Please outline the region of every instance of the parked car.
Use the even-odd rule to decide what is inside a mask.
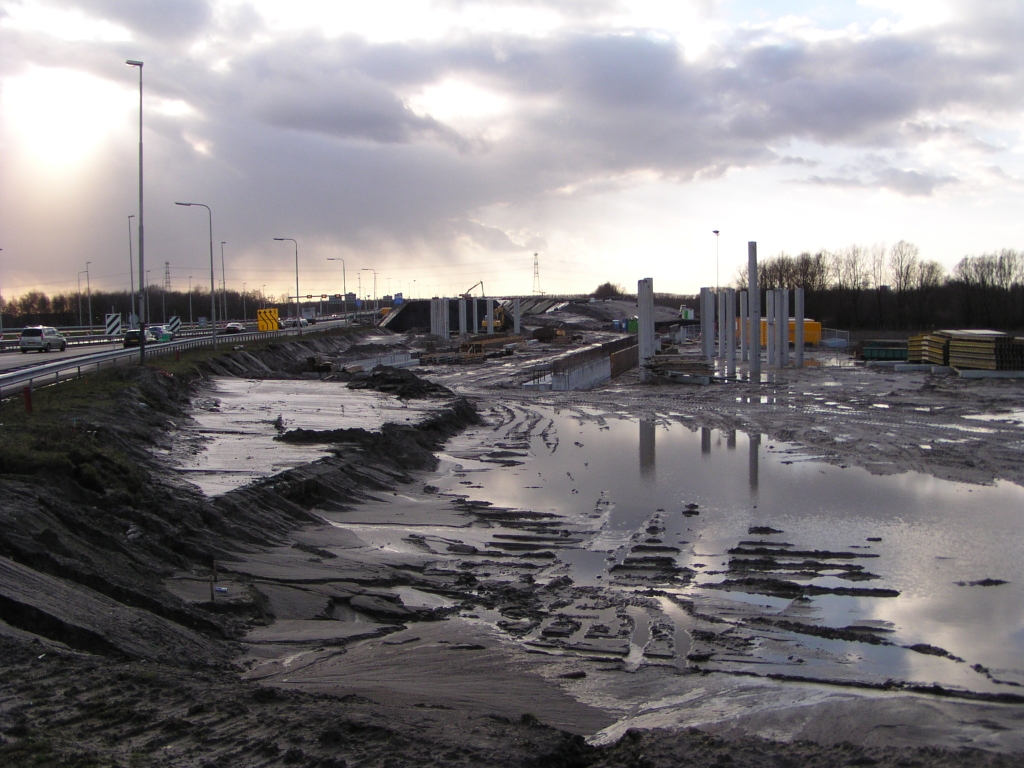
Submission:
[[[141,342],[141,332],[138,330],[130,330],[125,333],[123,340],[123,348],[140,346]],[[153,344],[158,343],[158,340],[147,327],[146,334],[146,344]]]
[[[176,335],[165,326],[159,325],[153,325],[146,329],[153,334],[157,342],[166,342],[173,341]]]
[[[41,352],[47,352],[54,349],[65,350],[67,346],[66,338],[54,327],[35,326],[24,328],[19,339],[19,347],[22,353],[26,353],[31,349],[37,350]]]
[[[244,332],[245,329],[242,323],[235,322],[231,322],[225,326],[224,333],[229,334],[235,334]]]

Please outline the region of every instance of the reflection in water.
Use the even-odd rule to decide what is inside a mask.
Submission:
[[[443,492],[462,499],[469,486],[487,524],[444,533],[443,553],[451,536],[473,547],[493,572],[491,549],[536,557],[525,567],[517,555],[508,555],[499,566],[513,579],[522,567],[541,583],[568,576],[572,583],[614,601],[634,601],[637,588],[660,590],[671,604],[700,606],[700,616],[716,614],[732,625],[730,637],[745,638],[746,646],[725,646],[717,626],[688,642],[687,631],[703,628],[699,614],[630,602],[650,614],[650,633],[629,630],[632,646],[645,637],[643,658],[662,659],[673,653],[706,656],[701,668],[764,674],[780,672],[811,678],[879,682],[889,679],[997,692],[1024,681],[1024,566],[1017,543],[1024,537],[1024,489],[1004,482],[984,487],[962,485],[919,474],[880,476],[808,460],[797,447],[774,441],[761,460],[761,434],[735,434],[736,450],[729,450],[732,434],[665,421],[649,421],[581,419],[538,408],[527,410],[497,438],[523,440],[523,425],[528,425],[530,450],[518,466],[497,468],[474,457],[490,457],[496,438],[492,429],[456,437],[447,446],[452,469],[429,480]],[[599,631],[580,628],[572,642],[622,643],[604,616]],[[836,636],[795,630],[797,623],[836,631]],[[657,483],[649,476],[655,465],[655,438],[661,443]],[[639,442],[639,466],[621,460]],[[501,529],[519,510],[524,516],[511,531]],[[550,448],[557,433],[573,438],[561,440],[557,453]],[[592,611],[572,608],[573,621]]]
[[[755,497],[758,489],[759,458],[758,451],[760,443],[760,433],[752,433],[748,435],[749,443],[749,465],[748,470],[750,491]]]
[[[640,472],[643,477],[649,477],[654,475],[656,459],[656,447],[655,422],[651,420],[641,419],[639,423],[639,450]]]

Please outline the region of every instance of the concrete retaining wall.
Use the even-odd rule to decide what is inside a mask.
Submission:
[[[583,390],[591,388],[637,365],[638,355],[636,336],[628,336],[601,344],[594,344],[560,355],[538,370],[535,379],[523,386],[529,388],[560,391]]]

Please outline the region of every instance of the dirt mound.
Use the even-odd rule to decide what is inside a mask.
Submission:
[[[357,374],[346,386],[351,389],[368,389],[394,395],[401,399],[418,399],[436,397],[447,397],[452,396],[452,392],[445,387],[420,378],[411,371],[384,366],[379,366],[368,374]]]

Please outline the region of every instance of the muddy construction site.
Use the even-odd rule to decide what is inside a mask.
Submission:
[[[565,342],[522,344],[474,364],[371,368],[367,360],[413,361],[426,342],[421,337],[361,330],[284,342],[262,342],[114,370],[36,391],[33,415],[9,400],[0,409],[0,764],[43,766],[1024,766],[1024,570],[1019,543],[1024,532],[1024,383],[863,368],[844,355],[819,356],[808,369],[772,372],[765,382],[641,385],[634,370],[586,392],[524,389],[542,361],[565,352]],[[583,327],[576,344],[613,338]]]

